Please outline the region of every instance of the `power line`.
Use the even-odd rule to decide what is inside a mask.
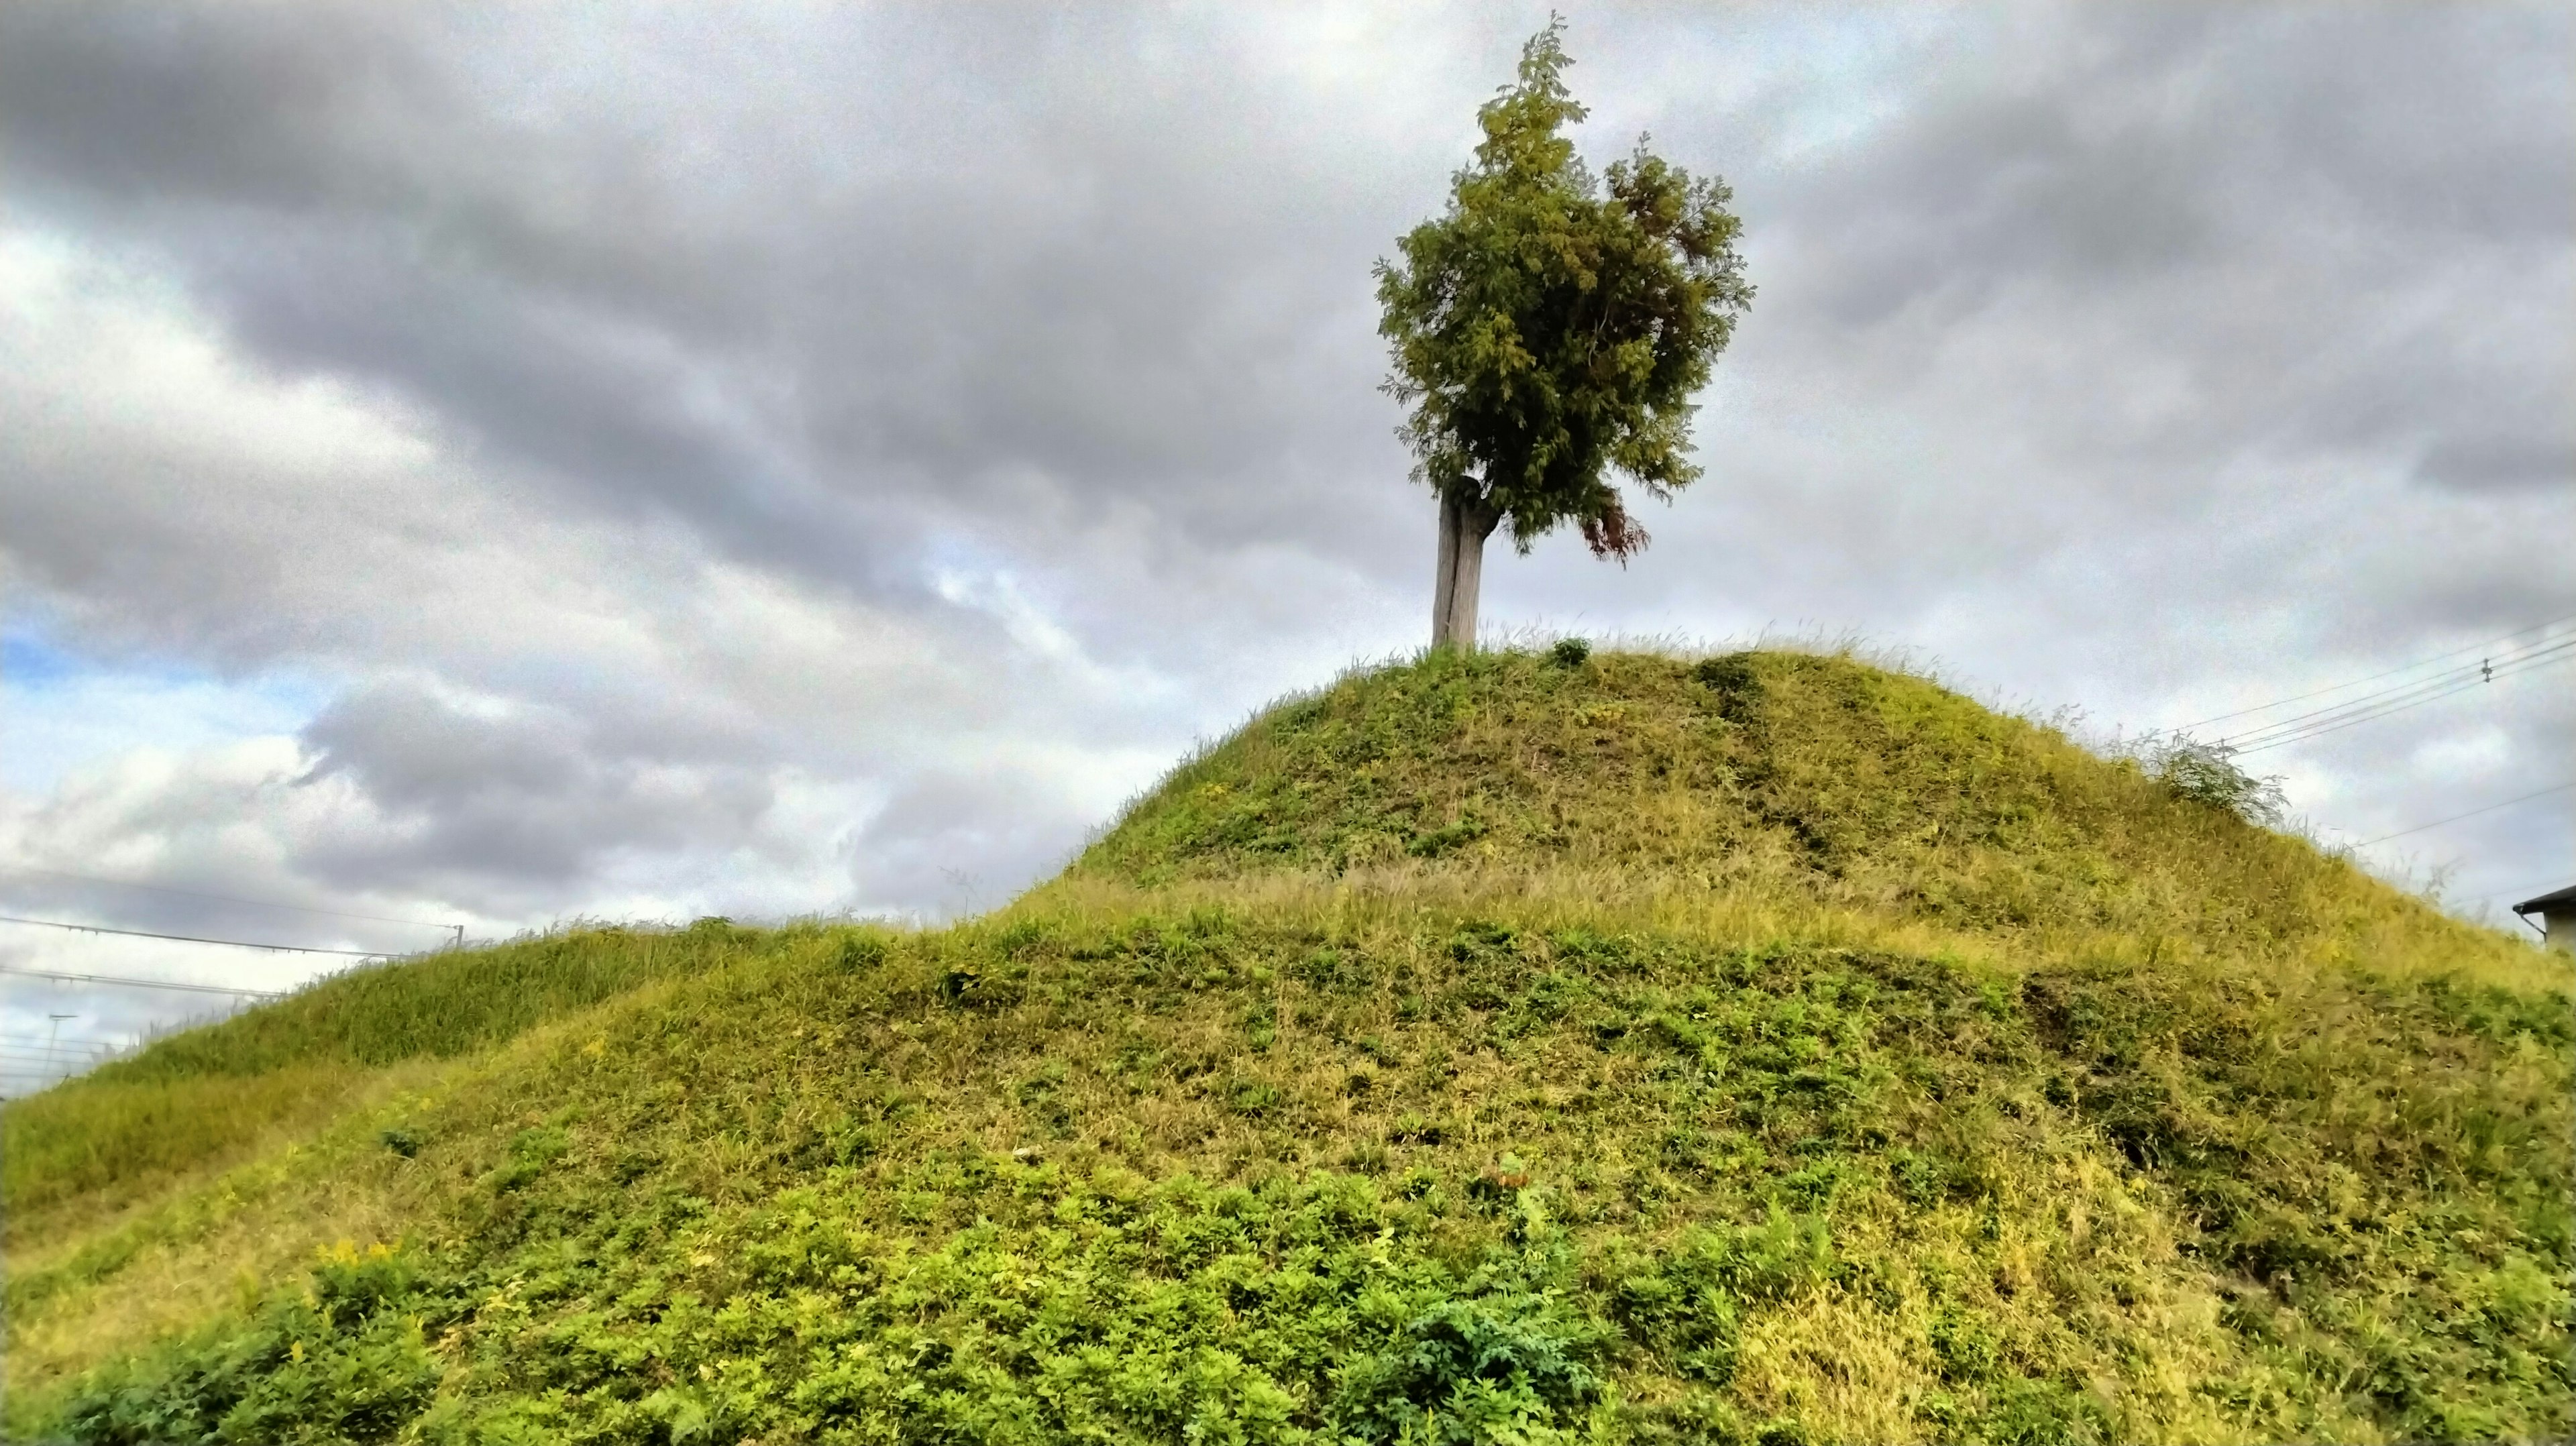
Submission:
[[[2268,738],[2247,746],[2229,746],[2233,753],[2248,754],[2287,746],[2372,721],[2475,689],[2488,680],[2478,680],[2461,684],[2437,693],[2395,704],[2368,713],[2337,719],[2301,732]],[[2496,678],[2509,676],[2500,671]],[[2572,659],[2556,659],[2561,662]]]
[[[2380,702],[2465,683],[2489,681],[2501,672],[2523,668],[2576,649],[2576,635],[2500,655],[2504,667],[2499,669],[2497,656],[2485,657],[2478,665],[2466,665],[2320,708],[2250,728],[2234,736],[2248,738],[2281,731],[2296,731],[2311,722],[2374,706]]]
[[[82,1073],[110,1062],[105,1056],[91,1058],[35,1061],[0,1059],[0,1063],[12,1070],[32,1075],[53,1075],[66,1077]]]
[[[2576,620],[2576,613],[2522,628],[2496,638],[2472,644],[2379,673],[2247,708],[2185,723],[2172,730],[2178,732],[2216,722],[2262,712],[2294,702],[2303,701],[2396,675],[2467,653],[2509,642],[2528,633],[2543,630]]]
[[[2242,746],[2250,740],[2267,742],[2275,735],[2299,734],[2358,713],[2422,696],[2422,702],[2465,686],[2472,686],[2576,656],[2576,636],[2484,659],[2477,665],[2465,666],[2244,730],[2225,741]]]
[[[2475,665],[2466,665],[2314,710],[2250,728],[2234,736],[2248,738],[2285,730],[2296,730],[2314,720],[2325,719],[2423,691],[2490,680],[2511,671],[2521,671],[2576,651],[2576,635],[2485,658]]]
[[[366,951],[285,945],[154,932],[0,915],[0,922],[53,928],[92,933],[227,946],[274,952],[308,953],[363,958],[389,957],[388,951]]]
[[[2260,752],[2304,741],[2389,716],[2476,689],[2494,679],[2476,679],[2454,684],[2438,691],[2322,721],[2307,728],[2259,736],[2247,744],[2228,740],[2225,745],[2234,753]]]
[[[2352,845],[2356,848],[2366,847],[2488,813],[2571,789],[2576,787],[2576,780],[2570,780],[2553,786],[2448,817],[2421,824]]]
[[[52,1037],[27,1033],[0,1033],[0,1045],[44,1046],[51,1047],[57,1043],[65,1047],[116,1048],[125,1047],[119,1041],[89,1037]]]
[[[2462,693],[2517,674],[2576,660],[2576,649],[2526,657],[2511,666],[2477,671],[2466,677],[2441,681],[2441,687],[2366,705],[2359,699],[2350,711],[2334,713],[2297,728],[2281,725],[2219,741],[2232,751],[2241,754],[2264,751],[2317,737]]]
[[[95,983],[245,997],[284,998],[285,992],[159,980],[38,970],[11,965],[0,965],[0,973],[68,982]]]
[[[2542,880],[2507,889],[2487,891],[2491,896],[2510,898],[2517,895],[2534,895],[2547,892],[2554,887],[2563,887],[2546,880]],[[2568,874],[2563,873],[2553,876],[2560,879],[2568,878]]]
[[[0,865],[0,870],[23,874],[31,874],[227,903],[292,911],[337,918],[378,922],[454,931],[459,925],[360,913],[226,895],[136,881],[103,877],[14,863]]]
[[[67,1050],[54,1052],[26,1049],[14,1046],[0,1046],[0,1058],[39,1062],[50,1065],[61,1064],[82,1065],[103,1062],[106,1057],[103,1053]]]

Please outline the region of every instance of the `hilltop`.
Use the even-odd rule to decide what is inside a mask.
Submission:
[[[11,1441],[2188,1441],[2544,1438],[2574,1429],[2576,1009],[2565,964],[2442,914],[2316,850],[1925,681],[1842,657],[1434,654],[1283,703],[1179,768],[1057,877],[997,914],[948,928],[587,929],[347,976],[6,1108]]]

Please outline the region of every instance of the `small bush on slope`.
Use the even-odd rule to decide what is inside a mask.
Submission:
[[[2144,767],[2177,797],[2226,812],[2254,825],[2271,826],[2281,823],[2288,810],[2281,777],[2251,775],[2235,762],[2236,750],[2228,745],[2184,737],[2147,739],[2136,755]]]

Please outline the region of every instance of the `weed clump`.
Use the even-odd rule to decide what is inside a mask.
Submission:
[[[2138,753],[2145,767],[2175,798],[2225,813],[2256,826],[2278,825],[2286,815],[2287,803],[2279,775],[2252,776],[2235,762],[2236,750],[2224,744],[2183,737],[2149,740]]]

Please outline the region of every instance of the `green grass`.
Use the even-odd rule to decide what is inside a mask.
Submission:
[[[592,931],[360,977],[221,1028],[11,1108],[11,1441],[2132,1441],[2547,1439],[2572,1429],[2576,1026],[2563,964],[2388,890],[2302,843],[2167,796],[2153,780],[1927,685],[1839,660],[1753,654],[1716,664],[1603,655],[1434,657],[1288,704],[1183,768],[1055,882],[997,916],[944,930]],[[261,1123],[194,1157],[136,1116],[117,1148],[20,1169],[18,1143],[152,1087],[164,1113],[235,1108]],[[362,1087],[337,1113],[233,1092]]]

